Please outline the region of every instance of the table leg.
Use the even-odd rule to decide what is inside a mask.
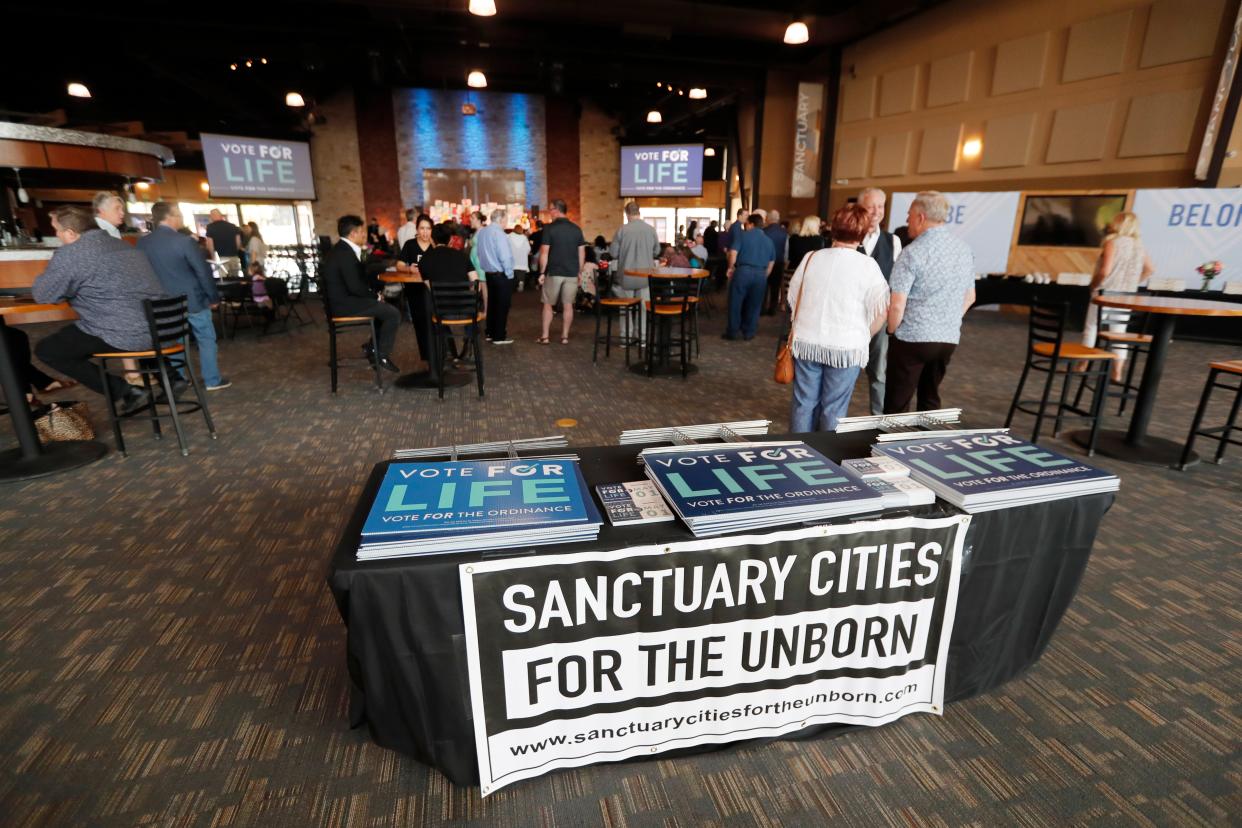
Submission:
[[[1152,342],[1129,426],[1126,432],[1111,430],[1099,432],[1096,449],[1100,454],[1117,459],[1153,466],[1169,466],[1180,462],[1183,446],[1171,440],[1149,436],[1147,431],[1153,411],[1167,353],[1172,337],[1176,317],[1168,314],[1159,314],[1154,317],[1155,328],[1152,334]],[[1088,445],[1089,431],[1080,431],[1071,436],[1074,442],[1082,446]],[[1185,465],[1190,466],[1199,461],[1199,455],[1192,453]]]
[[[9,482],[39,477],[82,466],[102,458],[107,452],[106,445],[93,441],[73,441],[55,442],[46,447],[41,446],[25,396],[27,390],[22,387],[16,373],[3,329],[5,322],[0,315],[0,385],[3,389],[19,444],[18,448],[0,452],[0,482]]]

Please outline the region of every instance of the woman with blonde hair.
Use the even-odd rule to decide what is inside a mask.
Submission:
[[[1092,297],[1104,292],[1133,293],[1154,273],[1154,268],[1140,238],[1139,219],[1134,212],[1125,211],[1117,214],[1110,222],[1094,271],[1090,287]],[[1091,304],[1085,321],[1082,342],[1089,347],[1095,347],[1098,335],[1099,309]],[[1111,311],[1107,326],[1112,333],[1125,332],[1129,313]],[[1124,374],[1127,353],[1125,349],[1113,349],[1117,356],[1112,365],[1113,382],[1120,382]],[[1085,369],[1085,363],[1079,363],[1079,370]]]
[[[800,263],[790,282],[788,300],[792,309],[791,346],[795,371],[791,417],[791,432],[834,431],[840,417],[845,416],[860,369],[868,363],[870,339],[886,320],[889,296],[888,286],[876,261],[857,249],[869,226],[866,208],[850,204],[835,212],[832,221],[832,248],[810,252]]]
[[[803,218],[798,233],[789,237],[789,256],[788,265],[792,268],[796,269],[806,254],[815,250],[823,249],[827,244],[821,233],[821,223],[818,216],[811,215]]]

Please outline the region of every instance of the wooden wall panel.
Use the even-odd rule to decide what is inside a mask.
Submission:
[[[886,116],[907,113],[914,109],[919,66],[915,65],[884,74],[881,82],[879,115]]]
[[[858,178],[866,176],[868,172],[867,166],[872,139],[869,137],[860,139],[838,142],[834,163],[836,172],[839,177],[846,178]]]
[[[1132,10],[1127,10],[1086,20],[1071,27],[1061,77],[1063,83],[1116,74],[1122,71],[1126,48],[1133,17]]]
[[[907,172],[911,133],[907,131],[888,133],[876,137],[874,155],[872,163],[871,175],[877,177],[903,175]]]
[[[0,166],[31,168],[46,168],[48,164],[42,142],[5,139],[0,139]]]
[[[1145,68],[1212,56],[1222,21],[1226,0],[1158,0],[1152,5],[1139,66]]]
[[[1043,31],[1032,35],[1004,42],[998,45],[993,77],[991,95],[1002,95],[1037,88],[1042,86],[1050,38],[1049,32]]]
[[[982,168],[997,168],[1023,166],[1029,162],[1031,141],[1036,118],[1035,113],[1020,113],[987,120],[983,141],[983,152],[981,163]]]
[[[1190,146],[1198,110],[1202,102],[1202,92],[1192,89],[1136,97],[1131,102],[1118,154],[1122,158],[1130,157],[1186,153]]]
[[[929,76],[926,106],[930,108],[958,103],[967,100],[974,61],[974,52],[964,52],[942,58],[931,62]]]
[[[1104,157],[1109,127],[1116,102],[1109,100],[1103,102],[1061,109],[1054,114],[1054,120],[1045,159],[1050,164],[1080,161],[1095,161]]]
[[[951,125],[927,128],[923,131],[916,171],[921,174],[928,173],[951,172],[957,169],[963,125],[960,123]]]
[[[130,176],[136,178],[149,178],[157,180],[163,178],[163,170],[158,160],[153,157],[129,152],[114,150],[104,150],[105,163],[109,172]]]
[[[869,119],[874,116],[874,106],[876,78],[872,76],[863,78],[848,80],[843,83],[841,120],[845,123]]]
[[[49,167],[56,169],[80,170],[106,172],[107,168],[103,149],[98,148],[55,144],[47,143],[45,147]]]

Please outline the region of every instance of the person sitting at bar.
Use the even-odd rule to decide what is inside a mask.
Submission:
[[[92,198],[96,226],[115,239],[121,239],[120,227],[125,223],[125,203],[115,192],[107,191],[100,191]]]
[[[690,264],[688,258],[680,247],[675,247],[666,243],[662,247],[661,253],[659,258],[661,267],[672,267],[689,268]]]
[[[689,248],[689,252],[698,260],[698,266],[701,267],[705,266],[709,257],[708,249],[705,244],[705,236],[701,233],[694,236],[693,245]]]
[[[378,354],[369,341],[362,347],[371,361],[378,360],[381,367],[393,372],[400,371],[391,358],[401,314],[393,305],[377,300],[378,288],[372,285],[362,261],[363,246],[367,241],[367,228],[362,218],[356,215],[344,215],[337,221],[339,240],[322,262],[320,277],[333,313],[338,316],[363,316],[375,318],[377,325]]]
[[[36,278],[32,290],[36,302],[50,304],[67,301],[80,318],[38,342],[35,351],[41,361],[98,393],[104,393],[97,366],[90,361],[92,353],[147,350],[153,347],[142,301],[164,296],[159,280],[145,255],[132,246],[99,230],[90,210],[75,206],[62,206],[50,212],[53,228],[63,246],[56,250],[43,273]],[[120,377],[110,374],[106,377],[114,400],[119,400],[123,414],[138,410],[149,402],[149,394],[124,382]]]

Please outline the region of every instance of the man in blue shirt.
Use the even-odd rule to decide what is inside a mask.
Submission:
[[[755,212],[748,217],[745,231],[734,235],[728,254],[728,266],[727,275],[730,280],[728,329],[722,337],[727,340],[752,340],[756,332],[768,275],[772,270],[775,254],[773,243],[763,232],[764,218]]]
[[[745,229],[744,222],[747,216],[747,212],[744,208],[737,211],[735,220],[722,235],[720,240],[721,248],[721,252],[726,252],[733,248],[733,243],[738,240]]]
[[[497,209],[492,212],[489,223],[477,231],[474,248],[478,258],[478,264],[484,273],[488,289],[488,301],[486,327],[486,336],[495,345],[510,345],[513,341],[507,334],[507,318],[509,313],[513,288],[514,268],[512,248],[503,228],[506,216],[504,209]]]
[[[934,410],[942,407],[939,388],[951,357],[960,339],[961,318],[975,300],[973,253],[969,246],[944,227],[950,208],[948,201],[940,192],[926,191],[918,194],[908,208],[907,225],[912,242],[895,262],[890,281],[891,290],[887,331],[890,335],[887,360],[884,413],[903,413],[917,392],[917,411]]]
[[[781,286],[785,270],[786,249],[788,240],[788,233],[780,223],[780,213],[772,209],[767,216],[763,230],[773,244],[775,259],[767,280],[767,287],[765,315],[775,315],[779,310]]]
[[[188,302],[188,321],[199,352],[201,375],[206,388],[211,391],[226,388],[232,384],[220,375],[217,359],[217,344],[212,312],[219,302],[218,292],[209,266],[192,237],[178,232],[184,223],[178,204],[160,201],[153,205],[151,215],[155,230],[137,241],[137,247],[148,259],[166,293],[171,296],[186,295]]]

